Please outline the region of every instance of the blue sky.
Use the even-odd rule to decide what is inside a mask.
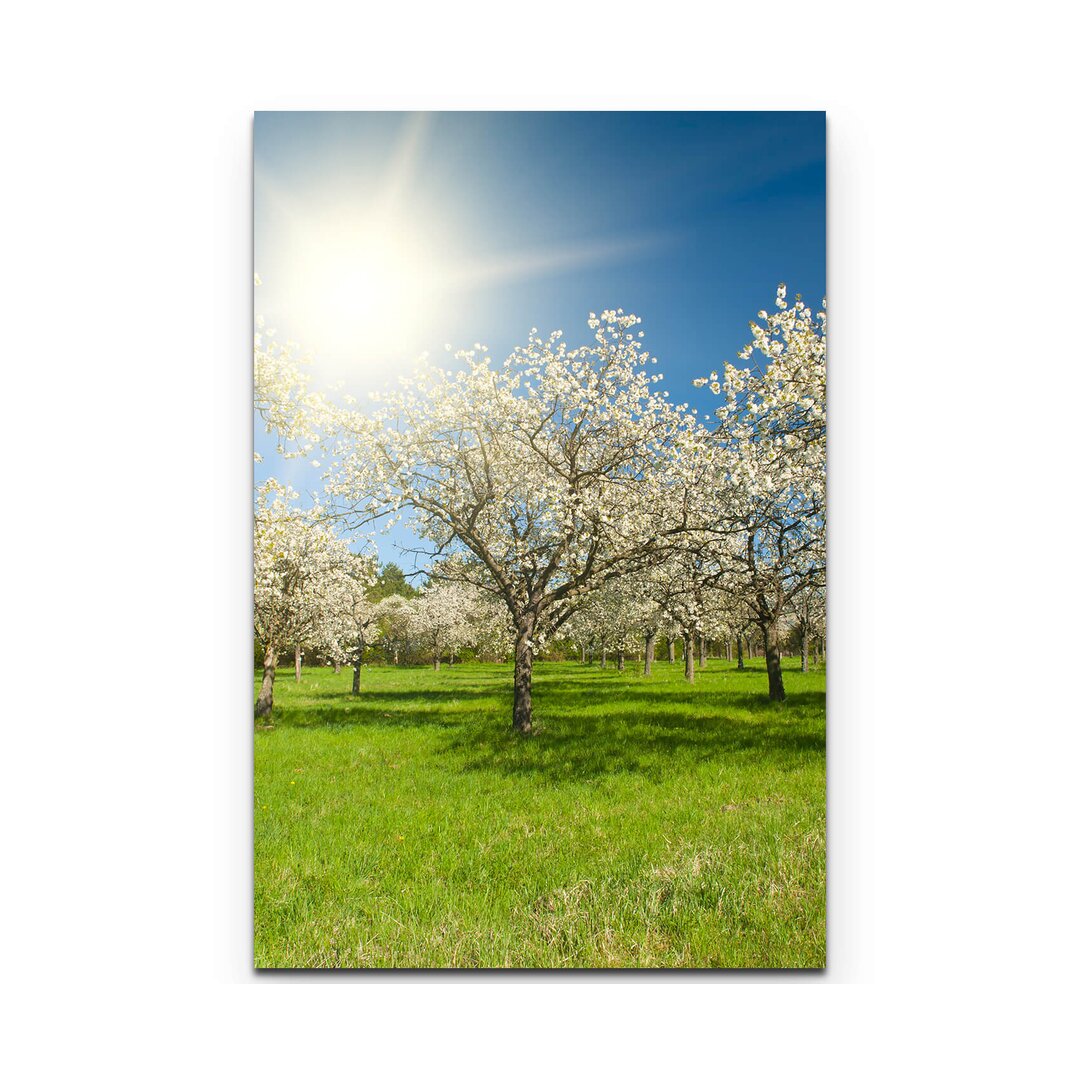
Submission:
[[[771,304],[778,281],[816,304],[825,294],[825,113],[256,113],[254,265],[264,283],[256,292],[256,308],[279,333],[313,352],[317,380],[342,382],[358,396],[389,382],[424,350],[437,362],[446,361],[445,342],[461,348],[481,341],[499,356],[524,339],[531,327],[563,330],[570,345],[588,340],[587,312],[618,306],[638,314],[671,396],[711,411],[717,400],[690,382],[736,356],[748,339],[746,322]],[[259,430],[255,446],[265,455],[255,480],[273,473],[306,491],[318,485],[310,466],[282,463]],[[384,559],[395,558],[393,534],[378,543]],[[351,302],[357,291],[373,296],[367,309]]]

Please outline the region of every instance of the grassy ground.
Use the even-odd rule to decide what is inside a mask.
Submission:
[[[660,660],[649,681],[630,663],[626,674],[570,663],[538,663],[533,690],[537,736],[523,740],[509,733],[510,667],[476,664],[430,669],[365,668],[361,697],[351,699],[349,671],[306,670],[299,685],[287,671],[278,676],[273,727],[255,732],[255,960],[257,967],[819,967],[825,964],[825,735],[823,671],[804,675],[786,661],[787,703],[769,704],[762,660],[740,673],[727,661],[711,660],[691,687],[676,666]]]

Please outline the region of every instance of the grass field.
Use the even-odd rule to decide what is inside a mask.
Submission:
[[[763,660],[743,672],[712,658],[692,686],[682,681],[681,666],[661,660],[648,681],[634,663],[623,673],[570,663],[538,663],[533,687],[537,736],[525,740],[510,734],[511,667],[475,664],[425,668],[365,668],[361,697],[349,697],[351,671],[306,670],[299,685],[287,671],[278,675],[272,728],[255,731],[255,963],[257,967],[822,967],[825,962],[825,672],[800,673],[795,660],[784,663],[788,702],[769,704]]]

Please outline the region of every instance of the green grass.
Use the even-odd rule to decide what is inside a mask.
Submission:
[[[799,673],[796,660],[784,662],[788,702],[769,704],[762,660],[740,673],[727,661],[711,660],[692,686],[683,681],[680,667],[661,660],[648,681],[632,663],[625,674],[572,663],[538,663],[534,682],[535,737],[524,740],[509,733],[510,666],[474,664],[432,669],[365,668],[361,697],[349,696],[351,671],[306,670],[298,685],[289,671],[278,675],[272,728],[255,731],[255,962],[257,967],[822,967],[825,962],[825,672]]]

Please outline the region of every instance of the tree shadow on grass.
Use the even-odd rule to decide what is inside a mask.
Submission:
[[[469,700],[488,699],[493,702],[499,698],[501,687],[488,687],[483,689],[471,689],[461,688],[430,690],[362,690],[359,696],[351,699],[355,702],[399,707],[415,702],[421,702],[433,706],[451,705],[458,701]]]
[[[550,702],[536,710],[536,735],[524,739],[511,733],[502,716],[459,727],[445,743],[444,752],[462,772],[492,771],[505,776],[525,776],[552,783],[587,782],[619,774],[639,775],[658,783],[671,775],[705,763],[727,759],[738,764],[757,763],[780,772],[801,768],[825,756],[825,730],[819,716],[793,716],[782,706],[773,706],[772,711],[750,716],[712,711],[694,714],[676,710],[611,711],[599,716],[562,709]]]
[[[438,688],[365,689],[355,698],[339,687],[314,687],[285,695],[273,712],[275,728],[338,730],[409,728],[430,730],[437,741],[432,748],[448,768],[463,772],[491,771],[503,775],[527,775],[550,783],[589,782],[620,773],[640,775],[656,782],[701,763],[729,759],[741,765],[755,762],[777,771],[801,768],[825,755],[824,692],[793,689],[783,704],[768,701],[764,686],[736,680],[726,685],[705,672],[696,684],[667,680],[651,682],[629,674],[566,669],[539,674],[534,690],[536,736],[524,739],[511,734],[509,723],[513,693],[508,671],[495,678],[464,679]],[[715,675],[742,674],[726,668]]]
[[[776,713],[780,710],[793,719],[813,715],[820,716],[824,715],[826,695],[823,691],[789,691],[784,703],[777,703],[770,700],[765,692],[730,692],[719,691],[715,694],[699,693],[690,687],[671,689],[661,697],[650,691],[628,687],[611,694],[611,700],[617,706],[624,702],[640,702],[688,705],[699,711],[709,711],[722,712],[734,710],[754,713]]]
[[[462,726],[486,714],[495,714],[503,708],[496,690],[448,690],[363,691],[357,696],[341,692],[313,694],[314,701],[284,702],[275,705],[272,718],[274,727],[293,728],[420,727],[453,728]],[[480,704],[486,699],[487,708]]]

